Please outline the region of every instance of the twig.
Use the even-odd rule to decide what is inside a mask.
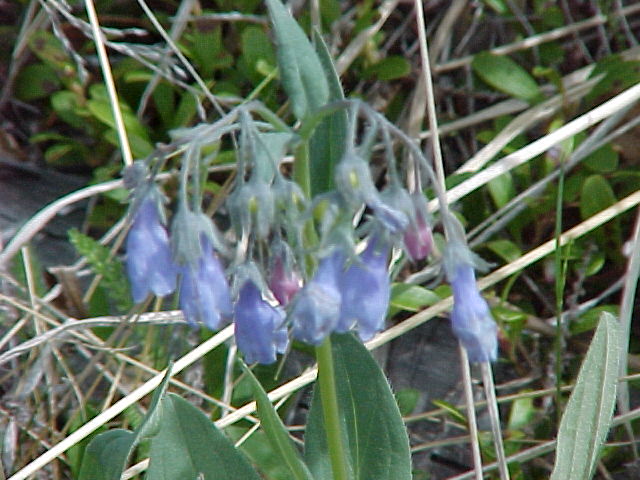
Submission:
[[[85,6],[92,29],[94,41],[98,55],[114,118],[119,139],[122,156],[125,166],[132,165],[133,161],[132,155],[126,131],[112,74],[103,38],[93,0],[85,0]]]

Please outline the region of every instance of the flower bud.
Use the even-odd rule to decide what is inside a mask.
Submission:
[[[374,185],[368,163],[354,152],[350,152],[345,155],[336,166],[335,173],[335,183],[338,190],[350,205],[357,205],[363,203],[370,205],[374,204],[379,201],[379,194]]]
[[[177,268],[172,259],[167,231],[162,224],[157,201],[151,195],[143,199],[136,212],[126,242],[127,259],[126,264],[127,273],[131,284],[132,294],[135,304],[143,301],[150,292],[158,296],[164,296],[173,292],[176,288]]]
[[[390,282],[387,266],[388,246],[380,246],[377,237],[372,237],[366,249],[341,277],[340,282],[342,298],[340,316],[336,331],[341,332],[347,331],[356,323],[360,338],[364,341],[368,340],[384,327],[384,321],[389,304],[390,292]]]
[[[431,228],[428,220],[429,216],[428,214],[425,200],[422,194],[416,193],[410,197],[414,206],[414,213],[412,216],[412,220],[405,231],[403,239],[406,251],[412,261],[417,261],[426,258],[431,252],[433,245],[433,238]]]
[[[340,314],[341,295],[340,291],[339,278],[342,273],[345,257],[341,252],[335,251],[321,259],[316,273],[312,279],[300,290],[293,300],[289,317],[293,325],[293,336],[303,342],[315,345],[321,344],[325,337],[331,333],[336,327]]]
[[[497,326],[491,314],[487,303],[480,293],[477,287],[473,265],[470,260],[473,256],[466,246],[460,245],[455,245],[452,247],[448,247],[445,258],[445,266],[448,278],[453,290],[454,303],[451,315],[452,326],[453,332],[466,349],[470,361],[474,363],[496,361],[498,348],[497,331]]]
[[[249,182],[245,183],[237,188],[233,195],[229,197],[228,204],[232,220],[237,227],[239,232],[243,231],[252,232],[258,239],[267,239],[273,224],[275,216],[275,210],[274,197],[270,185],[262,181],[253,179]]]
[[[268,281],[268,285],[275,297],[282,306],[286,306],[297,292],[300,288],[301,280],[298,274],[292,268],[292,266],[286,267],[283,259],[279,256],[274,259]]]
[[[230,317],[233,311],[229,286],[225,277],[223,268],[214,252],[209,239],[204,235],[200,235],[202,255],[195,263],[184,265],[181,269],[180,295],[179,304],[188,322],[193,326],[202,321],[210,330],[217,330],[220,326],[223,317]]]
[[[276,353],[285,353],[288,343],[287,331],[284,323],[285,317],[283,311],[273,307],[263,300],[260,291],[252,281],[246,281],[241,289],[238,300],[235,306],[235,318],[234,327],[237,346],[244,355],[246,363],[272,364],[276,359]]]
[[[415,223],[411,224],[405,232],[403,239],[407,254],[414,261],[422,260],[430,254],[433,246],[433,240],[431,228],[422,217],[417,217]]]

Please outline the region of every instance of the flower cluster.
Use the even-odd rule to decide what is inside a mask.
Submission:
[[[127,269],[135,302],[142,302],[150,293],[161,297],[178,290],[179,304],[188,323],[216,330],[233,320],[236,342],[247,362],[272,363],[288,348],[289,337],[318,346],[332,333],[354,331],[365,342],[383,329],[390,298],[389,256],[394,246],[403,248],[409,261],[419,262],[430,256],[433,241],[426,199],[421,192],[409,193],[399,180],[392,148],[388,148],[387,184],[381,191],[377,189],[363,146],[349,145],[334,170],[334,189],[309,199],[297,184],[284,176],[278,164],[293,137],[288,134],[261,131],[245,112],[240,111],[240,132],[236,184],[222,210],[228,214],[231,229],[220,236],[211,219],[202,212],[201,151],[193,135],[207,130],[201,126],[188,133],[189,146],[183,163],[177,208],[173,216],[170,235],[165,226],[161,195],[146,168],[136,164],[128,176],[132,191],[131,226],[127,240]],[[446,248],[444,265],[453,288],[455,304],[451,317],[453,328],[474,362],[494,361],[497,354],[496,325],[476,287],[471,253],[464,244]]]

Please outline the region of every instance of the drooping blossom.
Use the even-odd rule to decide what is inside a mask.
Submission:
[[[431,252],[433,245],[433,240],[431,228],[423,217],[419,216],[415,219],[415,223],[410,224],[404,234],[403,238],[406,251],[411,259],[411,260],[416,261],[426,258]]]
[[[421,260],[427,257],[430,253],[433,247],[433,238],[431,228],[428,219],[428,215],[426,203],[424,197],[421,193],[414,193],[411,198],[414,207],[414,211],[409,225],[405,231],[403,239],[406,252],[413,261]]]
[[[221,263],[217,257],[209,240],[204,234],[200,236],[202,255],[193,264],[186,264],[181,267],[180,295],[179,304],[188,322],[193,326],[202,321],[209,329],[217,330],[224,318],[230,318],[233,312],[230,291]]]
[[[388,246],[380,244],[377,238],[373,236],[364,251],[340,277],[341,295],[342,293],[340,316],[336,331],[343,332],[350,330],[355,325],[357,326],[358,334],[363,341],[367,341],[383,328],[390,297],[390,282],[387,266]]]
[[[354,151],[348,151],[338,163],[335,169],[335,181],[336,187],[347,203],[356,206],[362,203],[369,205],[377,204],[379,201],[379,194],[373,181],[368,163]]]
[[[272,364],[276,359],[276,353],[285,353],[288,343],[287,331],[284,321],[285,317],[283,311],[268,304],[262,297],[260,290],[250,279],[242,286],[235,307],[234,326],[237,346],[243,354],[246,362],[251,363]]]
[[[278,256],[273,261],[268,281],[268,285],[274,296],[282,306],[288,305],[291,300],[301,287],[301,281],[300,277],[295,270],[293,270],[291,265],[287,268],[282,257]]]
[[[460,245],[448,246],[445,256],[445,266],[448,278],[453,290],[454,303],[451,315],[452,328],[455,335],[466,349],[470,361],[474,363],[491,362],[497,359],[498,342],[497,337],[497,326],[491,314],[487,303],[478,290],[471,255],[466,246]]]
[[[158,203],[151,193],[147,198],[143,199],[134,215],[133,222],[128,234],[126,242],[126,249],[127,255],[126,268],[131,287],[133,299],[135,303],[141,302],[151,293],[161,297],[172,293],[176,289],[177,268],[172,259],[167,230],[161,220]]]
[[[340,280],[346,256],[339,250],[335,250],[320,260],[316,273],[313,277],[298,293],[293,300],[289,318],[293,326],[292,332],[294,337],[308,344],[317,345],[321,344],[325,337],[335,330],[340,314],[341,303]]]

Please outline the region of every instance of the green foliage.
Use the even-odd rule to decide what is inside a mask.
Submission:
[[[550,480],[588,480],[593,476],[602,446],[608,432],[615,404],[619,358],[619,327],[616,318],[607,313],[601,313],[599,324],[578,376],[575,387],[567,405],[559,429],[556,452],[556,462]]]
[[[243,455],[236,450],[230,441],[201,411],[176,394],[169,394],[161,399],[162,416],[158,432],[151,440],[149,468],[146,479],[153,480],[197,479],[200,474],[204,480],[235,480],[239,479],[256,480],[260,478]]]
[[[402,416],[410,415],[415,409],[417,405],[421,395],[419,390],[410,388],[402,389],[395,393],[396,400],[398,404],[399,410]]]
[[[596,78],[601,76],[600,81],[593,88],[586,98],[587,102],[596,102],[600,96],[610,96],[614,93],[630,87],[640,81],[640,62],[636,61],[627,61],[618,55],[611,55],[596,63],[595,67],[591,73],[590,78]]]
[[[441,297],[436,294],[432,291],[418,285],[402,283],[394,283],[392,286],[390,304],[391,310],[390,314],[402,310],[415,312],[420,310],[424,307],[432,305],[441,300]]]
[[[610,184],[604,176],[598,174],[594,174],[586,178],[583,183],[580,198],[580,212],[583,219],[588,218],[613,204],[617,201],[616,197]],[[594,234],[602,248],[613,254],[622,241],[619,219],[614,219],[611,223],[598,229]]]
[[[329,87],[320,60],[303,31],[286,10],[279,0],[267,0],[277,46],[277,56],[281,79],[290,101],[292,110],[298,119],[302,119],[328,102],[329,96]]]
[[[407,436],[397,403],[384,375],[367,349],[350,334],[332,336],[338,406],[345,437],[343,443],[346,449],[353,479],[402,480],[411,478],[411,460]],[[320,394],[316,385],[305,436],[305,458],[310,469],[316,480],[329,480],[333,478],[329,461]]]
[[[253,384],[255,397],[257,405],[257,410],[261,420],[261,425],[274,449],[276,454],[287,467],[290,474],[290,478],[297,480],[313,480],[311,474],[302,460],[301,456],[289,437],[289,434],[268,397],[262,386],[247,367],[243,363],[243,369],[246,374]]]
[[[148,412],[135,432],[121,429],[109,430],[94,437],[85,450],[78,480],[119,480],[126,466],[127,461],[140,441],[156,434],[162,419],[162,399],[169,381],[171,368],[168,368],[164,379],[154,393]]]
[[[321,120],[310,140],[310,166],[311,194],[316,195],[331,190],[334,183],[334,168],[343,155],[346,141],[347,115],[344,110],[338,110]],[[329,93],[328,101],[339,101],[344,99],[344,95],[340,81],[327,47],[322,37],[315,34],[316,50],[328,83]]]
[[[374,77],[382,81],[389,81],[407,76],[411,71],[411,65],[404,57],[396,56],[389,56],[366,68],[363,73],[365,77]]]
[[[117,259],[113,258],[109,249],[90,237],[87,236],[74,229],[69,231],[69,239],[80,255],[84,256],[96,275],[101,275],[101,284],[105,289],[108,296],[114,303],[120,312],[124,312],[129,310],[132,306],[129,283],[124,273],[122,265]]]
[[[508,57],[494,55],[487,52],[482,52],[474,56],[472,66],[475,73],[486,83],[497,90],[520,99],[530,102],[535,102],[542,96],[539,87],[533,77],[519,65]]]

